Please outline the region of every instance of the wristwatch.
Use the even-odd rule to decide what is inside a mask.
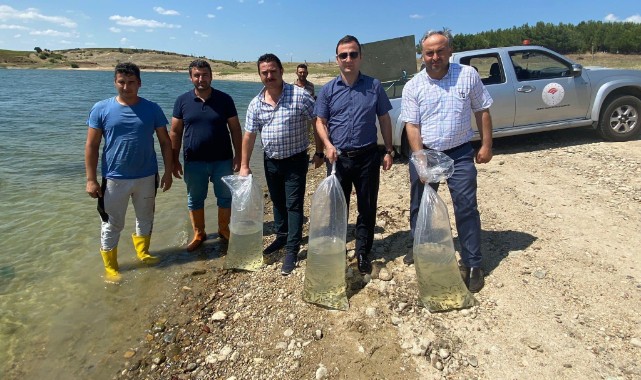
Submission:
[[[325,155],[323,152],[315,152],[314,156],[318,157],[322,159],[326,156]]]
[[[393,149],[391,150],[386,150],[386,155],[390,155],[393,159],[395,155],[395,153]]]

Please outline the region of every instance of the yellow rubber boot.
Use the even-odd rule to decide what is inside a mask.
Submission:
[[[149,265],[155,264],[159,262],[159,258],[156,257],[149,254],[150,236],[139,236],[134,233],[132,236],[133,243],[139,260],[146,264],[151,264]]]
[[[230,231],[229,227],[231,214],[231,208],[222,208],[218,207],[218,233],[221,238],[226,241],[229,241],[230,235]]]
[[[118,283],[122,280],[119,270],[117,259],[117,247],[109,251],[100,250],[101,255],[104,263],[105,269],[105,282]]]
[[[189,214],[192,226],[194,231],[194,235],[193,239],[187,246],[187,251],[190,252],[194,251],[200,247],[203,242],[207,239],[207,235],[205,231],[205,218],[204,209],[200,209],[196,210],[190,210]]]

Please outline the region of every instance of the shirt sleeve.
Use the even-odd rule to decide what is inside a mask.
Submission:
[[[246,113],[245,128],[245,132],[256,133],[260,131],[260,127],[258,122],[256,106],[256,97],[250,103],[248,107]]]
[[[489,93],[483,84],[478,73],[473,69],[471,75],[472,76],[471,81],[472,85],[471,96],[471,107],[473,112],[477,112],[482,110],[487,109],[492,105],[493,101]]]
[[[411,82],[408,82],[403,89],[402,93],[401,108],[401,115],[400,117],[403,122],[420,125],[420,116],[418,104],[418,100],[416,96],[415,89]]]
[[[99,102],[95,104],[94,105],[90,111],[89,116],[86,123],[90,128],[97,129],[103,129],[102,111],[103,107],[100,106],[100,102]]]
[[[303,91],[303,106],[305,114],[305,118],[309,120],[315,118],[315,112],[314,114],[315,106],[315,102],[312,95],[306,91]]]
[[[324,85],[321,89],[317,97],[315,104],[313,113],[318,117],[325,119],[329,119],[329,103],[328,105],[329,100],[327,94],[330,91],[326,90],[328,85]]]
[[[376,80],[375,83],[377,95],[377,116],[382,116],[388,113],[392,108],[391,103],[380,81]]]
[[[175,101],[173,109],[172,116],[173,117],[177,119],[183,119],[182,106],[182,96],[179,96]]]
[[[156,103],[151,102],[155,110],[155,124],[154,128],[166,128],[168,124],[168,121],[161,107]]]
[[[227,118],[228,119],[239,115],[238,114],[233,98],[231,96],[227,95],[226,97],[227,101],[227,105],[226,109],[228,113]]]

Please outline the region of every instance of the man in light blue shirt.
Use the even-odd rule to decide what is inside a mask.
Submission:
[[[405,125],[408,141],[413,152],[426,148],[443,152],[454,160],[454,173],[447,181],[453,203],[455,218],[461,249],[461,274],[470,291],[478,293],[484,285],[484,277],[480,247],[481,226],[477,203],[477,171],[474,163],[488,163],[492,158],[492,124],[489,109],[493,101],[483,85],[477,72],[471,67],[448,62],[452,52],[449,33],[438,31],[429,31],[421,40],[423,58],[426,70],[418,72],[405,86],[403,92],[401,118]],[[410,225],[413,236],[424,187],[413,165],[409,165],[411,188]],[[474,135],[471,123],[472,112],[475,117],[481,139],[481,148],[475,153],[470,141]],[[411,252],[403,259],[406,264],[414,263]],[[438,190],[438,183],[430,184],[433,189]]]
[[[124,227],[126,210],[131,198],[136,214],[136,232],[131,235],[139,261],[149,264],[155,264],[159,259],[149,254],[149,248],[154,216],[156,190],[159,180],[154,141],[154,133],[161,146],[165,172],[160,180],[160,187],[165,191],[171,188],[173,166],[171,144],[166,127],[168,122],[161,108],[155,103],[138,96],[138,91],[141,85],[140,70],[134,63],[120,63],[115,67],[114,82],[118,95],[95,104],[91,110],[87,123],[89,128],[85,147],[86,191],[90,197],[98,199],[98,209],[101,219],[101,255],[105,266],[106,282],[119,282],[121,278],[117,260],[117,248],[121,232]],[[99,148],[104,135],[101,170],[102,184],[98,184],[97,169]]]

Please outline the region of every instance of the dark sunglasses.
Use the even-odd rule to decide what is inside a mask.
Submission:
[[[346,60],[348,56],[352,59],[355,59],[359,57],[359,52],[355,52],[356,51],[352,52],[348,52],[350,53],[344,52],[337,55],[339,59],[344,60]]]

